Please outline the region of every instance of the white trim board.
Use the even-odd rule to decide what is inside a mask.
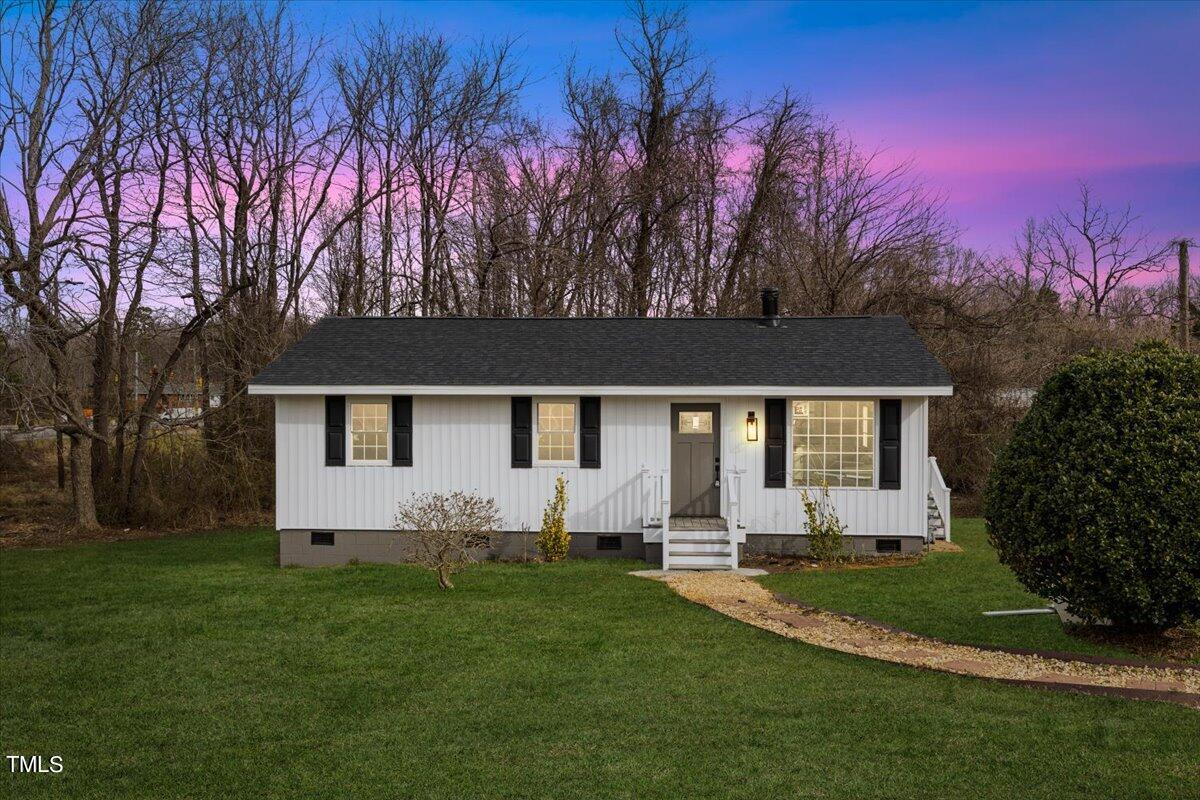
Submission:
[[[250,395],[434,395],[551,396],[696,396],[700,395],[765,397],[770,396],[831,397],[910,397],[949,396],[953,394],[953,386],[722,386],[716,385],[694,386],[667,385],[657,386],[541,386],[515,385],[509,386],[405,385],[358,385],[346,386],[324,385],[265,385],[252,383],[247,387]]]

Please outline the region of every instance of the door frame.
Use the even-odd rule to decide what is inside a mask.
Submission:
[[[724,496],[721,483],[724,440],[722,425],[722,402],[718,400],[689,400],[685,401],[672,401],[669,406],[668,423],[669,427],[667,464],[674,465],[674,442],[677,431],[678,414],[682,411],[713,411],[714,461],[714,470],[716,485],[710,488],[716,492],[716,517],[723,517]],[[672,468],[670,490],[673,496],[676,477]],[[671,516],[697,516],[677,513],[672,497],[672,507]]]

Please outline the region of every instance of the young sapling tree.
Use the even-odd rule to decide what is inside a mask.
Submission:
[[[437,573],[439,589],[446,590],[455,588],[450,576],[461,571],[476,560],[476,555],[490,547],[497,528],[501,526],[501,517],[495,500],[470,493],[457,491],[450,493],[428,492],[414,495],[399,506],[393,527],[410,535],[413,542],[413,562]]]

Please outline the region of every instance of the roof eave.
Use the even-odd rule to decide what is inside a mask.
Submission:
[[[657,386],[635,385],[482,385],[475,386],[455,385],[276,385],[251,383],[247,393],[254,395],[484,395],[500,396],[523,395],[680,396],[833,396],[910,397],[949,396],[953,394],[953,385],[865,386],[665,385]]]

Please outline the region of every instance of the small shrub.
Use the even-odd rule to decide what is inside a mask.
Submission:
[[[536,543],[538,549],[545,561],[551,562],[560,561],[566,558],[569,549],[570,535],[566,527],[565,517],[567,505],[566,482],[561,474],[556,479],[554,496],[548,503],[543,515],[542,525]]]
[[[522,523],[519,528],[518,534],[521,545],[521,551],[518,559],[520,563],[527,564],[532,560],[531,553],[529,547],[532,538],[530,526],[526,523]]]
[[[430,492],[415,495],[399,506],[393,528],[410,532],[414,542],[413,562],[437,573],[439,590],[454,589],[450,575],[460,572],[475,561],[475,554],[490,547],[497,528],[502,524],[496,501],[471,493],[457,491],[449,494]]]
[[[841,524],[830,498],[827,483],[822,482],[820,493],[815,495],[809,493],[807,489],[802,490],[802,498],[806,519],[805,526],[808,538],[809,554],[821,564],[833,564],[849,558],[844,541],[844,533],[846,526]]]
[[[1049,379],[997,459],[985,492],[984,511],[991,543],[1027,589],[1043,597],[1068,603],[1074,613],[1090,621],[1107,619],[1123,626],[1163,629],[1200,617],[1200,358],[1159,343],[1139,346],[1132,352],[1098,352],[1074,359]]]

